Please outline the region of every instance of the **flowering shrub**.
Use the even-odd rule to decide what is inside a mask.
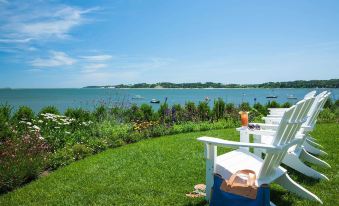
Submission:
[[[0,193],[5,192],[14,188],[36,177],[44,168],[48,159],[49,149],[47,144],[45,140],[40,136],[39,132],[30,132],[15,138],[7,139],[1,142],[0,147]]]
[[[0,142],[4,140],[6,139],[4,138],[10,138],[14,135],[11,134],[13,134],[12,129],[8,120],[4,115],[0,114]]]
[[[41,128],[41,131],[53,150],[59,149],[65,147],[66,143],[70,141],[74,143],[82,143],[82,137],[90,135],[91,133],[87,131],[91,130],[90,126],[94,123],[91,120],[87,121],[78,121],[77,119],[68,117],[66,116],[48,113],[43,113],[39,115],[38,119],[33,121],[35,123]],[[87,134],[89,135],[82,135]]]
[[[225,103],[223,99],[222,98],[218,98],[218,99],[214,101],[213,113],[215,118],[218,120],[224,117],[225,113]]]
[[[147,129],[149,129],[160,124],[159,123],[158,121],[147,121],[139,122],[139,121],[133,124],[133,130],[140,132],[141,131]]]
[[[81,108],[74,109],[72,108],[68,108],[65,112],[65,116],[69,117],[70,118],[76,119],[78,121],[83,121],[81,122],[89,121],[93,119],[90,111],[87,111]]]
[[[32,109],[26,106],[23,106],[19,107],[19,108],[14,115],[14,119],[18,121],[23,120],[32,121],[30,120],[34,119],[34,113]]]
[[[197,113],[197,109],[194,102],[189,101],[185,103],[185,107],[183,108],[185,108],[184,117],[184,121],[196,121],[198,120]]]
[[[199,102],[197,110],[198,112],[199,118],[201,121],[205,121],[210,120],[211,113],[210,108],[207,101],[202,101],[204,102]]]
[[[60,113],[58,109],[56,108],[58,107],[52,106],[47,106],[43,108],[42,108],[40,112],[39,113],[39,114],[43,114],[48,113],[55,114],[59,115]]]
[[[74,160],[79,160],[84,158],[89,155],[93,153],[92,152],[91,148],[87,147],[86,145],[80,144],[75,144],[72,148],[73,156]]]
[[[332,111],[328,108],[325,108],[319,115],[319,122],[334,122],[338,121],[338,117],[336,117],[335,113],[331,112]]]

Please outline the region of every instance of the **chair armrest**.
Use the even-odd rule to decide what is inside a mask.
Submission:
[[[252,130],[249,129],[248,128],[246,132],[250,134],[257,135],[270,136],[274,136],[276,133],[276,131],[272,130],[263,130],[265,129],[255,130],[256,129]]]
[[[262,130],[264,129],[257,130],[253,129],[255,130],[251,130],[245,127],[240,127],[235,129],[240,132],[245,131],[249,134],[259,135],[274,136],[276,133],[276,131],[272,130]]]
[[[250,123],[253,124],[261,126],[259,127],[265,130],[269,129],[270,130],[275,130],[280,126],[277,124],[272,124],[258,123]]]
[[[204,136],[197,139],[197,140],[202,142],[206,144],[210,144],[215,146],[228,147],[234,148],[243,147],[258,148],[265,149],[268,151],[274,152],[282,149],[273,145],[270,145],[258,143],[248,143],[240,142],[225,140],[217,138],[209,137]]]

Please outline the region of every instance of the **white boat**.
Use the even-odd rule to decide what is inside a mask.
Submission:
[[[288,94],[287,99],[297,99],[297,97],[293,95],[289,95]]]
[[[136,95],[131,98],[137,100],[139,99],[143,99],[145,98],[140,95]]]
[[[160,102],[160,100],[154,99],[153,98],[150,102],[150,103],[159,104]]]

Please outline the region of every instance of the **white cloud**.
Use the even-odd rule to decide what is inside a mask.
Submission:
[[[30,2],[22,2],[12,1],[0,8],[0,37],[3,43],[27,43],[33,40],[46,40],[64,39],[70,36],[71,30],[75,27],[85,23],[87,21],[84,15],[97,9],[98,8],[84,9],[71,6],[58,4],[51,2],[36,1]]]
[[[40,21],[36,22],[31,22],[23,24],[19,24],[12,28],[20,33],[24,36],[35,38],[47,38],[52,37],[63,38],[67,37],[70,30],[74,27],[83,23],[82,13],[83,15],[86,11],[71,7],[66,7],[56,11],[52,14],[52,18],[49,18],[46,20],[41,19]]]
[[[31,38],[26,38],[24,39],[0,39],[0,43],[27,43],[31,41],[33,39]]]
[[[108,66],[106,62],[111,59],[112,59],[112,57],[111,55],[103,54],[101,55],[81,56],[80,57],[81,59],[85,61],[86,64],[83,67],[82,73],[89,73],[93,74],[99,70],[107,67]]]
[[[100,69],[108,67],[107,66],[107,64],[103,64],[101,63],[99,64],[91,64],[84,66],[84,70],[81,72],[86,73],[91,73],[95,72]]]
[[[30,62],[32,66],[37,67],[55,67],[64,66],[68,66],[72,65],[76,63],[76,60],[70,57],[66,54],[63,52],[55,51],[51,51],[50,53],[50,57],[45,59],[39,58],[36,59]]]
[[[90,61],[106,61],[112,59],[112,56],[110,55],[94,55],[90,56],[81,56],[80,58]]]

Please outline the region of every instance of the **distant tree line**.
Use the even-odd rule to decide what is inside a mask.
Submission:
[[[317,88],[315,87],[322,88],[339,88],[339,79],[331,79],[329,80],[310,80],[308,81],[300,80],[284,82],[270,82],[259,84],[228,84],[209,82],[203,83],[199,82],[195,83],[177,83],[163,82],[151,84],[146,83],[128,84],[111,85],[101,86],[88,86],[84,88],[108,88],[112,87],[119,88]]]

